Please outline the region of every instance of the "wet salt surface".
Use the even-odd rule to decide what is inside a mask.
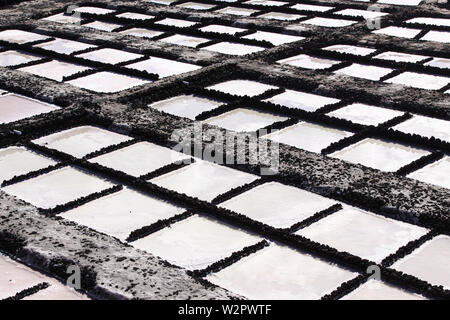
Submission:
[[[305,54],[301,54],[299,55],[280,60],[276,62],[283,64],[287,64],[298,67],[309,69],[325,69],[330,67],[341,62],[336,60],[313,57]]]
[[[347,295],[340,300],[426,300],[423,296],[413,293],[391,285],[381,281],[371,279],[363,284],[359,287]]]
[[[91,228],[95,230],[109,235],[125,241],[132,231],[148,226],[161,219],[166,219],[178,214],[182,213],[184,209],[173,205],[167,202],[148,196],[129,188],[125,188],[120,191],[100,198],[71,210],[64,212],[60,216],[66,219]]]
[[[192,164],[164,175],[152,179],[151,182],[163,187],[180,193],[184,193],[190,196],[198,198],[205,201],[210,201],[219,195],[234,188],[258,179],[257,176],[204,161],[199,160]]]
[[[204,47],[201,49],[232,55],[244,55],[253,53],[265,50],[265,48],[256,46],[237,43],[225,42],[221,42],[219,43]]]
[[[96,7],[90,6],[84,6],[82,7],[74,8],[74,11],[77,12],[84,13],[88,13],[102,15],[114,12],[114,10],[103,8]]]
[[[359,124],[368,125],[377,125],[384,122],[390,120],[395,117],[401,116],[403,112],[393,110],[374,106],[359,103],[355,103],[348,106],[346,106],[327,114],[331,116],[351,121]]]
[[[430,153],[425,150],[413,148],[405,145],[369,138],[367,138],[359,142],[334,153],[329,156],[350,162],[359,164],[384,171],[395,171],[417,159]]]
[[[375,59],[392,60],[390,61],[403,62],[416,63],[423,60],[428,58],[427,56],[411,54],[398,52],[388,51],[389,52],[384,52],[373,57]]]
[[[217,90],[225,93],[235,95],[242,96],[246,95],[251,97],[262,94],[268,90],[277,88],[274,86],[270,85],[250,80],[231,80],[223,82],[207,87],[207,89]]]
[[[18,70],[30,73],[39,76],[43,77],[57,81],[63,81],[63,77],[66,77],[79,72],[91,69],[91,68],[75,64],[63,62],[55,60],[52,61],[35,65],[22,68],[18,69]]]
[[[33,178],[2,188],[4,192],[17,197],[37,207],[47,209],[52,208],[58,205],[61,205],[87,195],[104,190],[113,186],[111,183],[72,167],[65,167],[46,174]]]
[[[107,153],[91,159],[88,161],[97,163],[102,165],[125,173],[137,177],[146,174],[169,164],[185,159],[189,159],[186,155],[176,152],[171,149],[163,147],[147,142],[140,142],[135,144]]]
[[[258,12],[258,10],[249,9],[243,8],[231,7],[227,7],[219,10],[214,11],[216,12],[224,14],[236,15],[241,16],[249,16],[254,13]]]
[[[99,62],[106,63],[115,64],[132,60],[137,59],[143,57],[143,55],[133,53],[115,49],[107,48],[100,49],[77,55],[77,56],[81,58]]]
[[[183,95],[175,97],[156,102],[150,105],[149,106],[160,111],[165,112],[170,114],[195,120],[195,117],[203,112],[212,110],[219,106],[223,104],[223,102],[221,102],[205,98],[192,95]]]
[[[315,17],[316,18],[309,19],[301,22],[301,23],[325,27],[344,27],[352,25],[358,22],[359,21],[348,20],[338,19]]]
[[[146,20],[155,18],[155,16],[147,14],[143,14],[131,12],[126,12],[116,15],[116,17],[123,18],[133,19],[138,20]]]
[[[277,132],[271,133],[263,137],[268,139],[293,146],[305,150],[312,152],[320,153],[321,150],[327,147],[332,143],[336,142],[344,138],[352,135],[352,133],[345,131],[307,122],[301,122],[299,123],[285,128]]]
[[[131,35],[133,36],[147,38],[152,38],[160,35],[164,33],[165,32],[151,30],[142,28],[132,28],[122,31],[118,32],[121,34]]]
[[[58,132],[33,140],[34,143],[45,146],[52,149],[67,153],[76,157],[82,157],[90,153],[105,147],[123,142],[131,139],[130,137],[96,127],[88,126],[81,126]]]
[[[440,31],[432,31],[434,30],[430,31],[424,36],[420,38],[420,40],[433,41],[435,42],[450,43],[450,32]]]
[[[432,58],[434,59],[430,61],[425,63],[424,65],[441,68],[445,68],[450,69],[450,59],[442,58]]]
[[[292,42],[298,41],[306,38],[300,36],[296,36],[290,35],[276,33],[260,31],[256,32],[242,37],[242,38],[258,40],[264,40],[269,42],[275,45],[279,45]]]
[[[212,4],[208,4],[192,2],[184,2],[186,3],[178,4],[177,7],[181,7],[189,9],[198,10],[207,10],[212,8],[216,6],[217,5]]]
[[[122,27],[122,25],[108,22],[96,21],[82,25],[85,27],[87,27],[92,28],[97,30],[110,32],[120,27]]]
[[[158,21],[155,22],[155,24],[168,25],[168,26],[181,27],[189,27],[194,25],[198,23],[196,22],[185,20],[170,18],[165,18],[165,19]]]
[[[87,297],[83,296],[72,289],[64,286],[54,279],[48,277],[35,271],[24,265],[19,263],[0,253],[0,299],[9,298],[22,291],[30,288],[44,282],[50,284],[50,287],[25,298],[24,300],[31,300],[35,299],[48,300],[87,300]]]
[[[432,90],[436,90],[440,89],[445,86],[450,82],[450,78],[448,77],[431,75],[412,72],[404,72],[394,77],[384,81],[386,82],[395,84],[399,84],[416,88]]]
[[[420,279],[428,282],[434,285],[442,285],[446,290],[450,289],[450,237],[445,235],[440,235],[427,242],[407,256],[393,264],[392,268],[397,270],[414,276]]]
[[[35,47],[37,47],[59,53],[66,54],[71,54],[77,51],[83,50],[96,47],[95,45],[92,45],[76,41],[69,40],[65,39],[55,39],[55,40],[35,45]]]
[[[433,137],[443,140],[450,143],[450,122],[445,120],[417,115],[413,115],[413,117],[393,127],[395,129],[403,132],[412,134],[416,134],[430,138]]]
[[[335,201],[301,189],[281,184],[277,182],[270,182],[256,187],[222,203],[219,206],[236,212],[245,215],[250,218],[277,228],[287,228],[307,218],[320,211],[328,208],[337,202]]]
[[[209,39],[196,37],[181,35],[176,34],[176,35],[171,36],[166,38],[160,39],[160,41],[173,44],[191,47],[195,47],[200,44],[210,41]]]
[[[400,27],[392,26],[391,26],[377,30],[371,32],[377,34],[382,34],[390,36],[406,38],[411,39],[418,35],[421,31],[420,29],[415,29]]]
[[[336,103],[340,101],[339,99],[331,98],[323,96],[297,91],[287,89],[282,93],[262,101],[266,101],[270,102],[291,108],[297,109],[301,109],[307,111],[313,112],[326,105]]]
[[[239,28],[228,26],[213,24],[198,29],[205,32],[214,32],[224,34],[228,34],[233,35],[237,33],[246,31],[248,29]]]
[[[306,300],[319,299],[323,296],[330,293],[344,282],[354,278],[356,274],[314,257],[308,254],[297,251],[281,245],[271,244],[270,246],[248,256],[220,271],[206,277],[208,281],[250,299],[271,299]]]
[[[409,174],[408,177],[427,183],[439,186],[450,189],[450,156],[446,156],[438,161],[428,165],[420,169]]]
[[[39,114],[46,113],[59,109],[59,107],[26,97],[14,94],[6,94],[0,96],[0,123],[8,123],[34,116]]]
[[[83,77],[72,80],[66,82],[70,84],[81,88],[90,90],[101,93],[112,93],[117,92],[135,87],[141,85],[146,84],[152,82],[150,81],[135,77],[120,74],[111,72],[99,72]]]
[[[347,252],[352,254],[378,263],[391,254],[395,253],[398,249],[411,241],[419,238],[427,233],[427,229],[410,224],[386,218],[382,216],[370,213],[357,208],[344,205],[344,209],[322,219],[303,229],[299,230],[296,234],[301,235],[312,240],[332,247],[340,251]]]
[[[335,73],[348,75],[349,76],[366,79],[376,81],[382,77],[392,72],[393,69],[375,66],[367,65],[363,65],[355,63],[349,66],[335,71]]]
[[[41,57],[23,52],[19,51],[11,50],[7,50],[9,51],[0,52],[0,67],[15,66],[21,64],[22,64],[41,59]]]
[[[288,14],[277,12],[270,12],[258,16],[258,18],[262,18],[269,19],[285,21],[291,21],[299,19],[305,17],[305,15],[292,14]]]
[[[192,270],[205,268],[209,265],[222,259],[243,248],[257,243],[261,239],[247,232],[208,217],[195,215],[182,221],[176,223],[167,228],[163,229],[148,236],[132,243],[133,246],[139,249],[147,251],[160,257],[168,261],[173,264]]]
[[[297,4],[291,7],[291,8],[299,10],[313,11],[318,12],[325,12],[335,8],[331,6],[309,5],[310,4],[308,4]]]
[[[47,39],[50,37],[30,32],[24,31],[16,29],[10,29],[8,30],[0,31],[0,40],[9,42],[22,44],[41,40]]]
[[[339,52],[340,53],[350,54],[362,56],[366,56],[376,51],[376,49],[369,48],[350,45],[334,45],[323,48],[323,50]]]
[[[225,129],[240,132],[252,132],[263,128],[276,122],[281,121],[287,120],[287,118],[275,115],[270,113],[262,112],[250,109],[242,108],[238,108],[233,110],[214,117],[208,119],[204,121],[206,123],[210,125],[215,125]]]
[[[150,59],[127,65],[126,66],[127,68],[136,69],[142,71],[146,71],[150,73],[158,74],[161,78],[179,74],[189,72],[196,70],[201,69],[201,66],[162,58],[152,57]]]
[[[79,23],[83,20],[81,18],[71,15],[65,15],[64,13],[60,13],[42,19],[40,20],[49,21],[60,23],[64,23],[71,24]]]
[[[5,180],[11,179],[15,176],[22,175],[32,171],[34,171],[48,167],[48,166],[56,164],[56,162],[44,156],[29,150],[23,147],[18,147],[12,146],[4,149],[0,149],[0,184]]]

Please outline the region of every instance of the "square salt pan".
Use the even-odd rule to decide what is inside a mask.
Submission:
[[[262,94],[268,90],[272,89],[276,89],[276,87],[271,85],[249,80],[231,80],[223,82],[205,88],[215,90],[225,93],[233,95],[244,96],[246,95],[251,97]]]
[[[446,156],[438,161],[428,165],[420,169],[409,174],[408,177],[414,179],[427,183],[450,189],[450,156]]]
[[[450,43],[450,32],[442,31],[437,31],[431,30],[433,31],[430,31],[422,37],[419,39],[422,40],[431,41],[445,43]]]
[[[413,29],[401,27],[391,26],[377,30],[371,32],[373,33],[386,35],[388,36],[399,37],[411,39],[418,35],[421,31],[420,29]]]
[[[304,15],[292,14],[288,14],[277,12],[270,12],[258,16],[258,18],[262,18],[269,19],[285,21],[291,21],[306,17]]]
[[[79,72],[91,69],[91,68],[75,64],[52,60],[52,61],[31,66],[25,67],[18,69],[18,70],[30,73],[39,76],[61,82],[64,78]]]
[[[292,8],[298,10],[310,11],[321,12],[325,12],[335,8],[334,7],[328,6],[313,5],[305,4],[297,4],[291,7]]]
[[[398,52],[388,51],[389,52],[384,52],[373,57],[375,59],[380,59],[394,61],[399,62],[403,62],[416,63],[428,58],[427,56],[417,55]]]
[[[346,270],[305,253],[300,252],[281,245],[271,244],[271,245],[238,261],[230,266],[216,273],[209,275],[206,279],[215,284],[250,299],[263,300],[267,299],[272,300],[278,299],[293,300],[316,300],[333,291],[344,282],[354,278],[357,274]]]
[[[352,25],[358,22],[359,21],[348,20],[338,19],[315,17],[316,18],[309,19],[301,22],[301,23],[324,27],[344,27]]]
[[[403,113],[399,111],[373,106],[359,103],[355,103],[329,113],[327,115],[351,121],[359,124],[368,125],[374,125],[374,126],[392,119],[395,117],[401,116]]]
[[[414,276],[420,279],[428,282],[434,285],[441,285],[448,290],[450,289],[450,237],[445,235],[440,235],[427,242],[407,256],[393,264],[392,268],[397,270]]]
[[[109,146],[130,140],[130,137],[96,127],[88,126],[81,126],[58,132],[33,140],[34,143],[72,155],[80,158],[90,153]]]
[[[378,170],[393,172],[410,163],[424,156],[429,154],[429,152],[421,149],[414,148],[401,144],[369,138],[367,138],[355,144],[345,148],[330,155],[332,157],[347,161],[353,163],[358,163]]]
[[[212,4],[208,4],[192,2],[186,2],[176,6],[195,10],[206,10],[211,9],[217,5]]]
[[[395,287],[389,284],[377,280],[371,279],[363,284],[359,287],[347,295],[342,298],[342,300],[426,300],[423,296],[409,292],[398,287]]]
[[[164,32],[141,28],[132,28],[122,31],[119,32],[120,34],[124,34],[138,37],[147,38],[152,38],[163,34]]]
[[[168,189],[181,193],[187,194],[188,196],[195,197],[205,201],[210,201],[219,195],[232,189],[251,182],[259,178],[257,176],[204,161],[201,160],[187,166],[164,175],[152,179],[151,182]]]
[[[269,42],[273,44],[274,45],[279,45],[283,44],[297,41],[305,39],[304,37],[298,36],[289,35],[276,33],[260,31],[257,31],[257,32],[247,35],[241,38],[250,39],[264,41],[264,40]]]
[[[287,228],[305,219],[322,210],[326,209],[335,204],[335,201],[301,189],[281,184],[277,182],[270,182],[256,187],[222,203],[219,206],[247,216],[252,219],[267,224],[276,228]]]
[[[74,41],[66,39],[55,39],[55,40],[43,43],[36,45],[35,46],[43,49],[52,51],[63,54],[71,54],[77,51],[84,50],[96,47],[95,45],[92,45],[76,41]]]
[[[269,113],[256,111],[251,109],[242,108],[238,108],[233,110],[208,119],[204,122],[210,125],[215,125],[228,130],[232,130],[238,132],[252,132],[266,127],[276,122],[281,121],[287,120],[288,118],[279,116]]]
[[[200,44],[210,41],[209,39],[202,38],[189,36],[181,35],[177,34],[166,38],[160,39],[160,41],[173,44],[185,46],[190,47],[195,47]]]
[[[137,177],[146,174],[169,164],[189,158],[183,154],[164,147],[159,146],[148,142],[140,142],[135,144],[107,153],[91,159],[90,161],[125,173]]]
[[[232,55],[239,55],[237,56],[251,54],[257,52],[265,50],[265,48],[256,46],[237,43],[225,42],[221,42],[219,43],[204,47],[201,49]]]
[[[371,80],[376,81],[392,72],[393,69],[375,66],[367,65],[363,65],[355,63],[347,67],[335,71],[335,73],[348,75],[349,76]]]
[[[14,94],[6,94],[0,96],[0,123],[9,123],[44,113],[47,113],[59,109],[59,107],[26,97]]]
[[[86,13],[94,14],[103,15],[114,12],[114,10],[103,8],[89,6],[85,6],[83,7],[75,8],[74,10],[75,12]]]
[[[0,184],[4,181],[12,178],[16,176],[22,175],[32,171],[34,171],[48,167],[48,166],[56,164],[56,162],[44,156],[26,149],[27,148],[22,147],[18,147],[12,146],[4,149],[0,149]]]
[[[15,43],[23,44],[42,40],[49,39],[49,37],[31,32],[24,31],[15,29],[12,29],[8,30],[0,31],[0,40]]]
[[[326,69],[332,66],[341,62],[336,60],[313,57],[305,54],[301,54],[299,55],[280,60],[276,61],[282,64],[286,64],[307,69]]]
[[[375,49],[369,48],[350,45],[334,45],[326,47],[322,49],[328,51],[333,51],[346,54],[350,54],[362,56],[366,56],[371,54],[377,50]]]
[[[158,24],[171,26],[183,28],[184,27],[190,27],[198,23],[196,22],[185,20],[169,18],[165,18],[165,19],[158,21],[155,22],[155,24]]]
[[[398,221],[364,211],[360,209],[344,205],[344,209],[324,218],[295,233],[312,240],[332,247],[340,251],[345,252],[379,263],[385,258],[409,242],[417,239],[426,234],[428,230],[411,224]]]
[[[432,58],[434,59],[430,61],[425,63],[424,65],[430,66],[433,67],[450,69],[450,59],[442,58]]]
[[[198,29],[205,32],[212,32],[224,34],[234,35],[237,33],[246,31],[248,29],[239,28],[228,26],[213,24]]]
[[[174,264],[190,270],[202,269],[246,247],[257,243],[261,239],[242,230],[210,218],[195,215],[182,221],[176,223],[167,228],[163,229],[148,236],[132,243],[133,246],[139,249],[147,251],[160,257]]]
[[[126,12],[116,15],[116,17],[123,18],[138,20],[146,20],[155,18],[155,16],[146,14],[143,14],[131,12]]]
[[[76,16],[72,15],[67,15],[63,13],[59,13],[42,19],[42,20],[55,22],[60,23],[65,23],[70,24],[81,23],[82,19]]]
[[[115,49],[107,48],[103,48],[105,49],[101,49],[77,55],[77,57],[90,60],[104,63],[115,64],[133,60],[143,57],[143,55],[133,53]]]
[[[96,21],[90,23],[84,24],[82,26],[91,28],[102,31],[110,32],[120,27],[122,27],[122,25],[108,22]]]
[[[216,12],[226,14],[242,16],[249,16],[254,13],[259,12],[256,10],[243,8],[231,7],[227,7],[219,10],[214,11]]]
[[[420,17],[416,17],[418,18],[415,18],[405,21],[407,23],[413,23],[430,25],[441,26],[445,26],[449,27],[450,25],[450,19],[438,18]]]
[[[287,4],[287,2],[274,1],[268,0],[248,0],[250,1],[245,1],[244,4],[252,5],[269,6],[282,6]]]
[[[19,51],[9,50],[8,51],[0,52],[0,66],[3,67],[14,66],[34,61],[41,59],[41,57],[23,52]]]
[[[197,116],[203,112],[213,110],[224,103],[217,101],[192,95],[182,95],[179,96],[156,102],[150,105],[150,107],[158,110],[164,112],[177,116],[184,117],[194,120]]]
[[[196,70],[201,69],[201,67],[193,64],[155,57],[150,57],[152,58],[146,60],[124,66],[127,68],[136,69],[142,71],[146,71],[150,73],[158,74],[161,78],[184,73],[190,72]]]
[[[346,15],[356,17],[362,17],[366,19],[373,19],[375,18],[384,16],[389,14],[389,13],[374,11],[365,10],[349,9],[346,9],[335,12],[334,13],[334,14],[339,15]]]
[[[391,4],[396,5],[413,6],[418,5],[424,0],[378,0],[378,3]]]
[[[282,143],[286,144],[305,150],[312,152],[320,153],[322,149],[327,148],[330,144],[352,135],[352,133],[345,131],[307,122],[301,122],[299,123],[276,132],[266,135],[265,138]]]
[[[93,74],[83,77],[68,81],[67,83],[78,87],[96,92],[105,93],[113,93],[128,89],[145,84],[150,83],[150,81],[135,77],[120,74],[111,72],[98,72]]]
[[[148,196],[128,188],[124,188],[123,190],[100,198],[63,213],[60,216],[66,219],[91,228],[119,239],[125,241],[132,231],[148,226],[161,219],[166,219],[183,212],[183,208],[177,207],[161,200]]]
[[[302,92],[291,90],[285,90],[285,92],[274,96],[263,101],[267,101],[287,107],[297,109],[301,109],[307,111],[313,112],[327,105],[336,103],[340,101],[339,99],[331,98],[323,96]]]
[[[395,84],[399,84],[416,88],[432,90],[438,90],[445,86],[450,82],[450,78],[442,76],[438,76],[426,74],[417,73],[413,72],[404,72],[394,77],[384,81],[386,82]]]
[[[17,197],[37,207],[47,209],[52,208],[91,194],[97,192],[104,190],[113,186],[111,183],[92,175],[86,173],[80,170],[70,167],[65,167],[46,174],[5,187],[1,189],[9,194]]]
[[[395,129],[406,133],[419,135],[424,136],[429,138],[434,137],[450,143],[450,121],[445,120],[417,115],[414,115],[413,117],[393,127]]]

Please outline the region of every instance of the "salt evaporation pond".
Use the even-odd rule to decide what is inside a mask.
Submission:
[[[59,107],[26,97],[14,94],[5,94],[0,96],[0,123],[8,123],[16,121],[41,114],[50,112],[59,109]]]
[[[281,184],[277,182],[270,182],[256,187],[222,203],[219,206],[247,216],[252,219],[267,224],[276,228],[287,228],[309,217],[318,212],[326,209],[336,203],[335,201],[301,189]]]
[[[90,60],[104,63],[115,64],[124,62],[129,61],[143,57],[143,55],[133,53],[115,49],[107,48],[100,49],[77,55],[77,56],[81,58]]]
[[[60,216],[66,219],[91,228],[95,230],[109,235],[125,241],[132,231],[151,225],[161,219],[166,219],[178,214],[182,213],[185,209],[173,205],[167,202],[148,196],[129,188],[125,188],[120,191],[100,198],[60,214]]]
[[[139,28],[132,28],[118,32],[121,34],[124,34],[138,37],[147,38],[152,38],[163,34],[164,32],[147,29]]]
[[[297,41],[305,39],[304,37],[291,35],[282,34],[270,32],[261,31],[257,31],[257,32],[244,36],[241,38],[250,39],[263,41],[267,41],[275,45],[279,45],[283,44]]]
[[[246,95],[251,97],[262,94],[268,90],[272,89],[276,89],[276,87],[271,85],[249,80],[231,80],[223,82],[210,86],[208,86],[207,89],[210,89],[233,95],[243,96]]]
[[[181,95],[175,97],[156,102],[149,105],[150,107],[176,116],[190,118],[188,119],[195,120],[196,115],[197,116],[203,112],[213,110],[224,103],[218,101],[192,95]]]
[[[416,88],[432,90],[438,90],[445,86],[450,82],[450,78],[442,76],[438,76],[426,74],[417,73],[413,72],[404,72],[394,77],[384,81],[386,82],[395,84],[399,84]]]
[[[309,11],[320,12],[325,12],[335,8],[331,6],[325,6],[306,4],[295,4],[295,5],[291,7],[291,8],[299,10]]]
[[[227,7],[222,9],[214,11],[219,13],[226,14],[242,16],[249,16],[252,14],[257,12],[257,10],[250,9],[244,8],[231,7]]]
[[[291,90],[286,89],[284,92],[267,99],[263,100],[276,104],[295,109],[301,109],[307,111],[313,112],[327,105],[336,103],[340,101],[339,99],[332,98],[309,93]]]
[[[67,153],[76,157],[82,157],[90,153],[103,148],[129,140],[132,138],[114,132],[91,126],[81,126],[58,132],[33,140],[34,143],[45,146],[52,149]]]
[[[102,31],[111,32],[116,29],[122,27],[122,25],[108,22],[96,21],[88,23],[82,25],[83,27],[87,27]]]
[[[103,15],[114,12],[114,10],[103,8],[91,6],[82,6],[84,7],[79,7],[74,9],[75,12],[86,13],[101,15]]]
[[[158,74],[161,78],[179,74],[189,72],[196,70],[201,69],[201,66],[162,58],[152,57],[150,59],[127,65],[125,66],[128,68],[134,69],[142,71],[146,71],[152,73]]]
[[[234,35],[241,32],[247,31],[247,29],[240,28],[228,26],[213,24],[207,26],[199,28],[199,30],[206,32],[212,32],[224,34]]]
[[[335,71],[338,74],[343,74],[354,77],[366,79],[376,81],[382,77],[392,72],[393,69],[375,66],[367,65],[363,65],[355,63],[349,66]]]
[[[400,27],[394,26],[391,26],[383,28],[373,31],[372,32],[372,33],[379,34],[381,34],[389,36],[406,38],[411,39],[418,35],[421,31],[420,29],[415,29]]]
[[[26,180],[0,189],[9,194],[15,196],[39,208],[49,209],[66,203],[99,191],[112,187],[111,183],[72,167],[64,167],[31,179]]]
[[[378,280],[371,279],[363,284],[359,287],[347,295],[340,300],[426,300],[423,296],[416,294],[407,291]]]
[[[317,17],[303,21],[299,22],[303,24],[308,24],[317,26],[326,27],[334,27],[332,28],[339,27],[344,27],[352,25],[358,22],[356,21],[350,20],[336,19]]]
[[[81,23],[82,19],[78,17],[67,15],[66,15],[63,13],[59,13],[42,19],[40,20],[56,22],[59,23],[70,24]]]
[[[49,39],[49,37],[31,32],[15,29],[8,29],[10,30],[6,30],[0,31],[0,40],[15,43],[22,44]]]
[[[420,169],[409,174],[408,177],[424,182],[450,189],[450,156],[446,156],[440,160],[430,164]]]
[[[438,31],[430,30],[426,35],[419,39],[422,40],[431,41],[445,43],[450,43],[450,32],[442,31]]]
[[[340,61],[329,59],[314,57],[304,54],[299,55],[280,60],[277,61],[278,63],[290,65],[307,69],[325,69],[330,67],[336,64],[340,63]]]
[[[399,52],[388,51],[377,55],[372,58],[377,59],[379,59],[392,61],[401,62],[415,63],[419,62],[428,58],[427,56],[411,54]]]
[[[2,67],[15,66],[21,64],[22,64],[41,59],[41,57],[20,51],[8,50],[9,51],[0,52],[0,66]]]
[[[441,285],[448,290],[450,289],[450,237],[446,235],[440,235],[428,241],[410,254],[393,264],[392,268],[419,278],[437,286]]]
[[[146,20],[155,18],[155,16],[146,14],[142,14],[133,12],[126,12],[116,15],[116,17],[123,18],[139,20]]]
[[[340,251],[347,252],[360,257],[379,263],[385,258],[391,254],[395,253],[399,248],[411,241],[419,238],[427,233],[427,229],[403,222],[383,217],[357,208],[344,205],[343,209],[320,220],[301,230],[296,233],[312,240],[332,247]]]
[[[244,55],[253,53],[265,50],[265,49],[261,47],[244,44],[227,42],[221,42],[219,43],[204,47],[201,49],[232,55]]]
[[[358,103],[354,103],[331,112],[326,115],[351,121],[355,123],[366,125],[377,125],[402,115],[403,112],[369,105]]]
[[[67,81],[71,85],[96,92],[103,93],[114,93],[152,82],[140,78],[124,75],[112,72],[107,72],[98,72],[90,75]]]
[[[366,56],[376,51],[376,49],[369,48],[350,45],[334,45],[323,48],[323,50],[330,51],[338,52],[340,53],[357,55],[362,56]]]
[[[413,115],[413,117],[393,127],[393,128],[402,132],[411,134],[415,134],[430,138],[434,137],[450,143],[450,121],[418,115]]]
[[[83,71],[91,69],[91,68],[75,64],[63,62],[62,61],[52,60],[52,61],[35,65],[30,66],[18,69],[18,70],[30,73],[39,76],[43,77],[57,81],[63,81],[63,78],[74,74]]]
[[[184,159],[189,159],[189,157],[183,154],[164,147],[159,146],[149,142],[141,142],[107,153],[91,159],[89,161],[117,170],[136,177],[149,173],[166,165],[180,161]]]
[[[69,40],[65,39],[55,39],[55,40],[35,45],[35,47],[38,47],[47,50],[52,51],[63,54],[71,54],[78,51],[85,50],[87,49],[97,47],[94,45],[92,45],[76,41]]]
[[[216,6],[215,4],[208,4],[192,2],[184,2],[186,3],[179,4],[176,6],[189,9],[198,10],[207,10],[212,8]]]
[[[287,21],[291,21],[299,19],[305,17],[304,15],[292,14],[287,14],[279,12],[270,12],[257,16],[260,18],[271,19],[276,20]]]
[[[259,178],[258,176],[211,163],[206,161],[197,160],[196,162],[187,166],[150,180],[151,182],[160,186],[180,193],[184,193],[192,197],[196,197],[205,201],[210,201],[219,195],[232,189],[251,182]]]
[[[198,37],[188,36],[176,34],[176,35],[171,36],[166,38],[160,39],[160,41],[173,44],[185,46],[195,48],[197,45],[211,41],[208,39]]]
[[[186,219],[171,225],[170,228],[165,228],[146,237],[138,240],[132,243],[133,246],[139,249],[147,251],[164,259],[173,264],[192,270],[205,268],[213,263],[218,261],[245,247],[253,245],[262,240],[254,235],[211,218],[195,215]]]
[[[238,261],[230,266],[216,273],[207,276],[206,279],[214,284],[253,300],[284,300],[316,300],[336,289],[344,282],[353,278],[358,275],[312,256],[281,245],[271,244],[271,245]]]
[[[168,26],[181,27],[190,27],[198,23],[196,22],[185,20],[170,18],[166,18],[162,20],[160,20],[155,22],[155,24],[168,25]]]

